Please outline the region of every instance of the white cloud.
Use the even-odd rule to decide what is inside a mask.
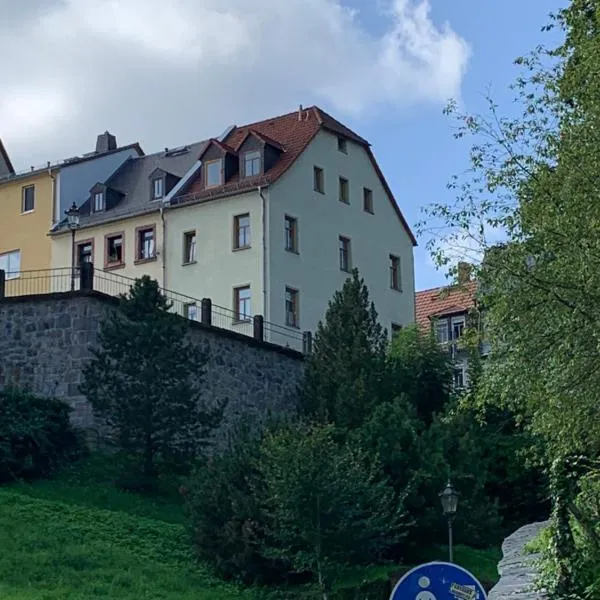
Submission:
[[[140,140],[150,151],[220,133],[225,126],[292,110],[299,103],[319,103],[341,117],[357,117],[387,106],[404,107],[417,103],[443,104],[449,97],[458,97],[469,54],[468,44],[446,24],[438,25],[431,20],[428,0],[386,0],[387,29],[379,38],[366,29],[361,14],[336,0],[218,0],[25,0],[0,0],[0,55],[6,57],[0,75],[0,132],[14,161],[20,166],[92,150],[95,135],[108,127],[122,143]],[[364,2],[372,11],[377,2]]]

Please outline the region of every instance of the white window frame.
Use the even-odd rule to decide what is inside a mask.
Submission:
[[[16,279],[21,276],[21,251],[19,249],[0,254],[0,269],[5,271],[5,276],[6,280]]]

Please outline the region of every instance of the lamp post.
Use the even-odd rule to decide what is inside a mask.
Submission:
[[[71,281],[71,291],[74,291],[75,287],[75,271],[76,267],[75,246],[75,233],[79,226],[80,221],[79,216],[80,211],[74,201],[72,206],[67,210],[65,212],[70,230],[72,234],[72,258]]]
[[[439,494],[444,514],[446,516],[448,523],[449,557],[449,562],[453,564],[453,538],[452,523],[457,511],[459,495],[449,480],[444,490]]]

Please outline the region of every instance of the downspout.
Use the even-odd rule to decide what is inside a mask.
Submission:
[[[161,253],[162,257],[162,286],[163,290],[166,289],[166,253],[167,249],[166,236],[166,223],[164,211],[164,205],[161,205],[159,210],[162,224],[162,249]]]
[[[56,201],[56,176],[52,174],[52,170],[50,166],[50,162],[48,162],[48,174],[52,181],[51,188],[52,186],[52,227],[59,221],[59,209],[57,212]]]
[[[262,192],[261,186],[258,186],[257,191],[261,201],[261,211],[262,233],[262,277],[263,299],[263,317],[267,321],[268,309],[267,272],[267,250],[266,229],[267,223],[266,208],[266,199]]]

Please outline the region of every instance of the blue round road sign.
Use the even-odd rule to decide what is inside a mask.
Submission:
[[[441,562],[431,562],[414,568],[403,576],[395,587],[389,600],[486,600],[486,594],[480,582],[470,573],[457,565]]]

